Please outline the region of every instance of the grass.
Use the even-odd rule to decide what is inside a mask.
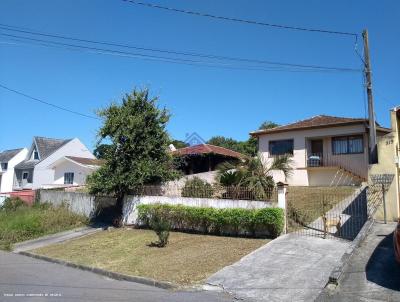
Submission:
[[[292,187],[288,187],[288,193],[287,197],[288,203],[288,219],[289,217],[288,226],[290,231],[302,226],[297,224],[298,220],[305,224],[309,224],[328,211],[334,207],[334,206],[353,194],[358,187],[347,186],[337,187],[298,187],[294,186]],[[297,222],[293,221],[297,219]]]
[[[46,235],[82,226],[87,223],[87,219],[83,216],[72,213],[65,207],[53,207],[47,204],[43,204],[30,207],[26,206],[20,206],[13,210],[0,209],[0,249],[7,250],[11,250],[13,244],[19,242],[36,238]]]
[[[147,277],[162,281],[166,281],[181,285],[196,284],[222,268],[235,262],[245,255],[269,241],[264,239],[250,239],[171,232],[168,245],[164,248],[150,247],[150,243],[157,240],[155,233],[150,230],[124,228],[105,231],[64,243],[57,244],[35,250],[34,253],[69,261],[74,263],[92,266],[124,274]]]

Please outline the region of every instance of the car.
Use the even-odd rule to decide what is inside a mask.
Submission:
[[[395,257],[396,261],[400,264],[400,218],[395,229],[394,234],[394,245]]]

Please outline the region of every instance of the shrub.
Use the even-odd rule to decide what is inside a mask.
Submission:
[[[15,211],[19,208],[24,206],[28,206],[24,203],[24,201],[18,197],[10,197],[6,198],[1,208],[2,209],[8,211]]]
[[[213,189],[211,185],[207,182],[197,177],[194,177],[194,178],[187,180],[182,190],[181,196],[184,197],[206,198],[208,198],[212,197],[213,193]]]
[[[150,221],[154,215],[158,216],[161,220],[168,221],[170,225],[173,229],[191,232],[199,232],[220,235],[237,235],[257,237],[264,236],[276,237],[282,232],[284,225],[284,214],[282,209],[278,208],[252,209],[241,209],[237,208],[231,209],[219,209],[204,207],[192,207],[180,205],[170,205],[154,204],[150,205],[138,205],[138,225],[151,228]]]
[[[160,247],[164,247],[168,244],[169,234],[171,227],[171,225],[169,217],[165,216],[163,211],[161,207],[153,207],[148,209],[150,210],[147,212],[148,216],[148,224],[151,229],[155,232],[158,237],[159,240],[156,242],[152,242],[151,245],[154,246]]]

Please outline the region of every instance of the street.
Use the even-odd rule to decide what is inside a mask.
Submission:
[[[219,294],[211,292],[193,291],[176,291],[166,290],[154,287],[131,282],[113,280],[93,273],[39,260],[24,256],[0,251],[0,301],[94,301],[136,301],[141,302],[152,301],[181,301],[190,302],[213,301],[223,302],[228,301],[232,301],[232,298],[224,294]]]
[[[369,234],[366,238],[356,250],[350,259],[349,265],[345,271],[343,276],[337,288],[331,292],[326,292],[318,298],[318,302],[324,302],[333,301],[337,302],[370,301],[400,301],[400,265],[395,262],[393,247],[393,235],[392,233],[395,228],[395,223],[384,224],[380,222],[375,222]]]

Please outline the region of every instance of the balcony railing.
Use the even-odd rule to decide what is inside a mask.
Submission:
[[[353,154],[344,154],[336,155],[325,153],[310,153],[307,158],[307,167],[337,167],[345,170],[355,175],[360,177],[365,178],[368,170],[367,163],[364,158],[362,160],[354,158]]]

